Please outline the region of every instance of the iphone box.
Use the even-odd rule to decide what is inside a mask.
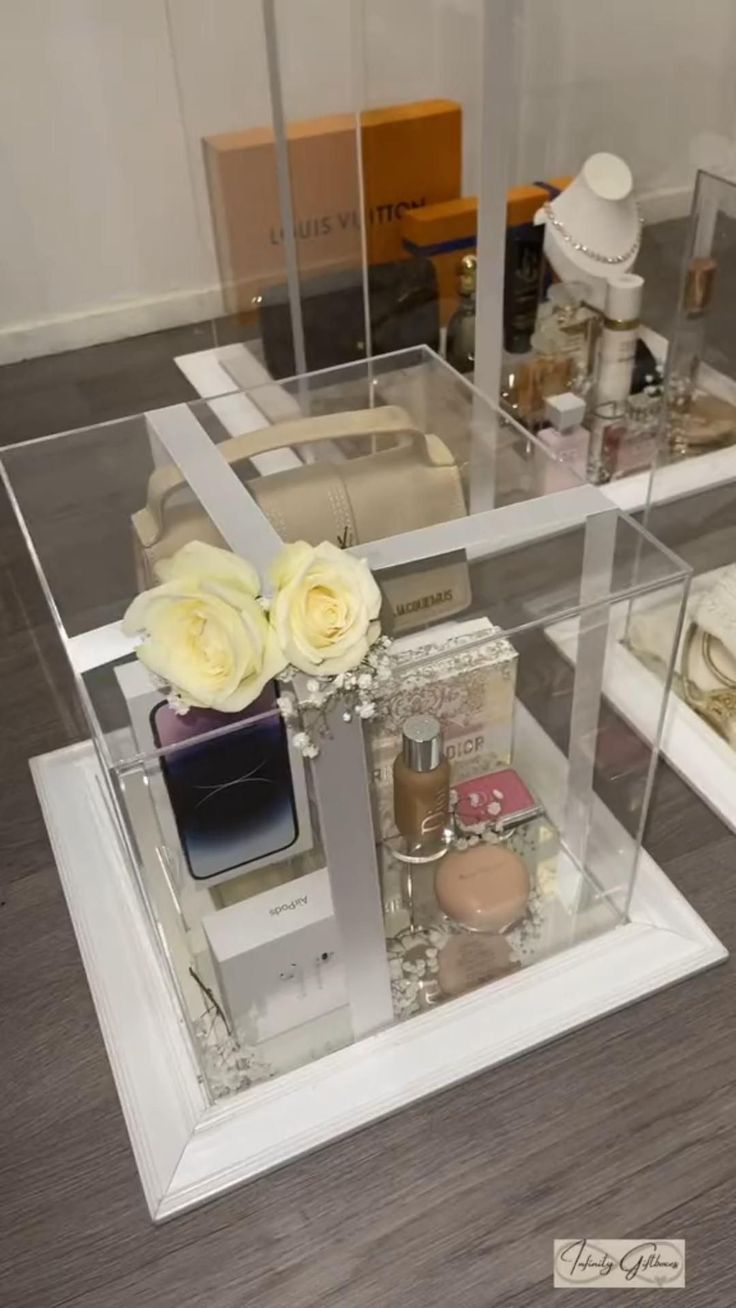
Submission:
[[[204,729],[194,710],[183,716],[174,713],[140,661],[118,665],[114,672],[126,701],[133,734],[140,753],[148,757],[147,770],[148,783],[164,841],[190,882],[204,890],[225,881],[288,861],[312,848],[313,838],[304,761],[292,744],[290,730],[276,714],[268,721],[265,734],[261,723],[228,733],[212,741],[199,741],[193,733],[191,746],[184,745],[188,732]],[[152,767],[150,756],[167,743],[179,745]]]

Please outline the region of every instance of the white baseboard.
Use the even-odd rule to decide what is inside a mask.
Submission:
[[[98,308],[0,328],[0,365],[117,340],[175,327],[188,325],[221,316],[224,312],[222,290],[219,284],[207,287],[178,291],[157,297],[123,301]]]
[[[693,185],[677,187],[665,188],[642,193],[637,197],[645,223],[650,224],[685,217],[690,213],[693,195]]]

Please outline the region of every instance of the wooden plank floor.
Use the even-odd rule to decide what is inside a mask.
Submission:
[[[507,1308],[599,1304],[592,1292],[575,1296],[551,1288],[551,1241],[556,1236],[584,1235],[684,1237],[688,1242],[688,1286],[677,1301],[691,1308],[733,1308],[736,1296],[732,1249],[736,1144],[736,992],[730,963],[446,1092],[159,1229],[148,1219],[80,960],[27,769],[27,757],[62,745],[80,734],[63,661],[5,497],[0,504],[0,669],[3,691],[0,815],[2,858],[0,890],[0,1304],[8,1308],[384,1308]],[[736,949],[736,840],[666,767],[660,768],[647,840],[648,848],[730,949]],[[1,440],[28,434],[27,397],[37,426],[68,427],[60,388],[51,381],[41,405],[32,365],[20,365]],[[186,397],[186,387],[168,372],[146,375],[146,392],[162,404]],[[121,346],[116,348],[129,411],[141,404]],[[625,1291],[607,1291],[604,1304],[632,1303]],[[106,405],[116,381],[114,356],[110,355]]]

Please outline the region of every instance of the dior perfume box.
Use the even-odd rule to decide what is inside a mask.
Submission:
[[[381,716],[368,733],[369,767],[373,778],[374,816],[382,838],[396,834],[393,813],[393,763],[400,750],[403,723],[414,714],[429,714],[440,721],[453,784],[488,773],[510,762],[518,654],[512,645],[486,617],[450,622],[393,641],[392,655],[398,669],[386,700],[382,700]]]

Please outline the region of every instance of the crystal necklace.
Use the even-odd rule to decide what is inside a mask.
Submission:
[[[547,219],[563,240],[576,251],[582,253],[594,261],[608,265],[619,265],[627,262],[637,254],[640,244],[643,219],[637,204],[636,211],[638,227],[637,234],[631,246],[623,253],[616,255],[605,255],[593,250],[583,243],[575,240],[555,213],[549,201],[543,205],[543,210]]]

